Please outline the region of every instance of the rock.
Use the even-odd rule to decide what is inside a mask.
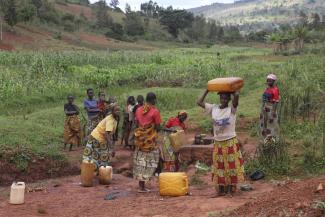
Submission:
[[[322,183],[320,183],[317,188],[316,191],[316,193],[318,193],[322,191],[323,190],[324,190]]]

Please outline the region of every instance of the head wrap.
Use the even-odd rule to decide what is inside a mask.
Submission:
[[[274,74],[269,74],[267,77],[267,79],[270,79],[276,81],[277,80],[277,76]]]
[[[185,111],[180,111],[179,113],[178,111],[178,116],[185,115],[187,116],[187,112]]]

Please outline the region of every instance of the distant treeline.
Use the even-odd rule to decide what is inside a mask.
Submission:
[[[186,10],[174,9],[172,6],[165,8],[152,1],[141,3],[139,11],[132,11],[130,5],[126,4],[124,12],[120,9],[118,0],[111,0],[109,5],[103,0],[90,4],[88,0],[56,0],[55,2],[47,0],[0,0],[0,15],[7,24],[13,28],[17,23],[21,22],[28,23],[38,21],[45,24],[57,26],[57,30],[73,32],[83,29],[94,31],[104,34],[108,37],[123,40],[134,40],[138,39],[157,40],[175,40],[186,43],[195,42],[200,42],[213,43],[218,41],[229,42],[241,40],[243,39],[237,26],[222,26],[213,20],[207,20],[202,16],[195,16],[190,12]],[[87,6],[91,8],[95,19],[90,21],[83,12],[78,15],[70,13],[64,13],[55,9],[55,4],[62,4],[73,3]],[[115,19],[116,13],[123,17],[122,22]],[[60,39],[60,34],[56,36]]]

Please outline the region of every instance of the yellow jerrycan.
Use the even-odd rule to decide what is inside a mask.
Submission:
[[[209,81],[207,87],[209,91],[220,92],[235,92],[241,89],[244,85],[244,81],[242,78],[238,77],[230,77],[226,78],[217,78]]]
[[[160,195],[163,196],[170,196],[174,197],[187,195],[189,191],[188,180],[186,173],[180,172],[164,172],[166,173],[161,173],[159,176],[159,185]]]
[[[107,185],[111,183],[113,175],[113,168],[110,166],[101,166],[99,169],[99,183],[103,185]]]
[[[81,182],[82,186],[87,187],[92,187],[93,185],[93,180],[95,168],[96,167],[95,164],[91,161],[84,160],[81,165]]]
[[[179,151],[181,147],[185,144],[185,135],[184,130],[178,130],[176,133],[172,133],[169,135],[169,139],[174,151],[177,152]]]

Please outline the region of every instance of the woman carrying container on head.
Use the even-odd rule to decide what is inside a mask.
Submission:
[[[89,137],[83,155],[83,160],[92,161],[95,163],[97,170],[102,166],[109,166],[110,159],[115,156],[114,143],[113,136],[117,128],[117,121],[120,113],[120,109],[118,106],[114,106],[112,110],[112,114],[109,115],[102,120],[92,132]]]
[[[218,188],[218,192],[216,196],[223,196],[228,193],[232,194],[236,192],[236,187],[238,183],[244,181],[244,168],[242,155],[240,150],[240,146],[236,137],[235,127],[237,106],[238,108],[239,92],[231,93],[219,93],[220,99],[220,104],[213,104],[205,103],[204,100],[209,92],[207,89],[202,96],[198,99],[197,103],[200,107],[204,108],[207,113],[212,116],[213,123],[214,139],[215,140],[213,154],[213,180]],[[233,99],[230,98],[232,94]],[[231,105],[228,104],[232,101]]]
[[[74,104],[74,96],[70,95],[67,97],[68,103],[64,105],[64,110],[66,117],[65,116],[64,129],[64,148],[65,150],[67,144],[70,144],[69,152],[70,151],[72,150],[72,146],[74,145],[79,147],[81,142],[81,131],[80,120],[78,116],[80,112],[80,110],[77,105]]]
[[[177,117],[173,117],[168,120],[166,124],[164,129],[165,133],[161,151],[163,163],[163,170],[167,172],[175,172],[179,171],[179,166],[180,168],[179,161],[179,153],[174,150],[171,143],[169,138],[170,134],[178,131],[179,130],[185,130],[185,125],[184,123],[187,118],[187,113],[184,111],[182,111],[178,113]]]
[[[267,87],[263,93],[262,106],[260,117],[260,119],[261,135],[265,142],[269,140],[273,140],[275,142],[278,138],[279,129],[278,122],[278,117],[277,110],[278,104],[280,100],[280,95],[278,87],[274,84],[277,79],[276,75],[270,73],[267,77]]]
[[[146,95],[146,103],[142,106],[137,109],[135,114],[138,126],[135,131],[135,147],[133,166],[133,177],[139,181],[139,192],[142,193],[148,192],[149,190],[145,188],[145,183],[151,179],[155,172],[158,166],[159,160],[159,150],[157,142],[158,138],[158,132],[160,129],[160,124],[162,123],[161,116],[159,110],[155,107],[156,101],[156,95],[151,92]]]

